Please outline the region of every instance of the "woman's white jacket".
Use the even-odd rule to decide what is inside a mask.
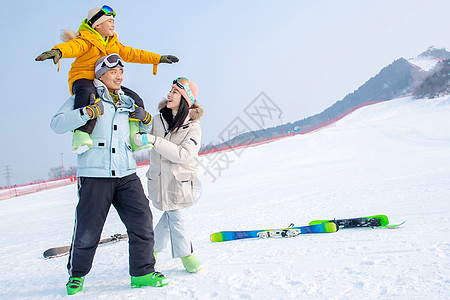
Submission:
[[[151,134],[157,137],[150,157],[150,167],[146,174],[148,179],[148,194],[155,207],[164,211],[179,209],[191,206],[195,201],[195,192],[200,189],[199,182],[197,178],[198,153],[201,146],[201,134],[200,119],[203,115],[203,110],[198,103],[194,103],[184,124],[178,131],[167,132],[168,124],[164,119],[161,114],[154,116]],[[163,100],[159,105],[159,111],[166,105],[167,100]]]

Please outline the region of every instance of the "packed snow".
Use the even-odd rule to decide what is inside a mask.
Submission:
[[[127,241],[98,247],[92,271],[87,275],[83,291],[73,297],[79,299],[348,299],[450,299],[450,238],[448,226],[450,219],[450,97],[427,100],[399,99],[361,108],[332,126],[313,133],[286,138],[269,144],[244,149],[238,156],[231,152],[226,152],[233,160],[214,182],[206,172],[202,172],[203,191],[197,204],[186,211],[187,225],[191,230],[195,253],[206,268],[197,274],[186,273],[179,259],[171,259],[169,248],[158,256],[157,269],[168,277],[171,283],[167,287],[131,289],[129,283]],[[67,257],[44,260],[41,253],[48,248],[70,243],[77,199],[76,184],[0,201],[0,267],[0,299],[57,299],[66,297],[65,284],[68,278],[66,267]],[[209,241],[210,234],[217,231],[287,227],[291,222],[300,227],[315,219],[358,217],[385,213],[392,224],[408,221],[398,229],[342,229],[335,233],[311,234],[289,238],[255,239],[216,243]],[[125,228],[112,208],[104,228],[103,237],[124,232]],[[145,167],[138,170],[145,188]],[[153,209],[155,223],[162,213]]]

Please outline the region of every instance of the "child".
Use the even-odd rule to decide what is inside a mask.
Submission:
[[[154,249],[155,253],[162,251],[170,240],[172,248],[172,258],[180,258],[187,272],[195,273],[203,269],[202,263],[193,255],[193,249],[184,224],[183,209],[195,203],[194,189],[199,189],[197,175],[198,154],[201,144],[201,132],[200,119],[203,115],[203,110],[196,100],[198,88],[195,83],[185,78],[177,78],[173,83],[166,100],[160,103],[159,108],[160,114],[154,120],[150,134],[145,133],[137,133],[134,137],[135,142],[138,146],[153,145],[150,161],[150,166],[147,173],[149,198],[153,201],[153,205],[164,212],[154,230],[155,234],[155,242]]]
[[[55,46],[50,50],[43,53],[34,60],[41,61],[52,58],[55,64],[59,63],[59,58],[76,58],[69,72],[69,87],[71,94],[75,94],[74,109],[84,107],[90,105],[90,96],[96,92],[92,81],[95,77],[94,63],[101,57],[114,53],[119,54],[125,62],[148,64],[154,64],[153,72],[156,76],[156,66],[160,63],[167,63],[169,64],[178,62],[178,58],[171,55],[161,55],[154,53],[125,46],[120,43],[115,33],[114,18],[117,15],[111,7],[106,5],[90,9],[88,15],[87,19],[83,20],[77,35],[68,37],[66,32],[66,38],[70,40]],[[83,126],[74,131],[72,144],[74,152],[78,154],[85,152],[92,146],[92,141],[90,135],[97,121],[94,117]],[[142,100],[136,93],[129,89],[122,86],[122,90],[133,99],[138,107],[136,111],[134,121],[143,121],[144,125],[151,123],[151,116],[144,109],[144,104]]]

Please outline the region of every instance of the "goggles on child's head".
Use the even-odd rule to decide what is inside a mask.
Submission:
[[[173,84],[175,84],[179,87],[185,90],[188,95],[190,99],[192,104],[194,104],[195,100],[195,99],[189,86],[189,81],[187,78],[183,77],[179,77],[173,81]]]
[[[101,17],[104,15],[108,16],[112,15],[114,18],[116,15],[116,14],[114,10],[110,7],[106,5],[105,5],[101,7],[100,11],[93,16],[89,21],[88,19],[88,24],[91,26]]]
[[[107,56],[106,56],[102,62],[96,66],[95,71],[96,72],[102,68],[106,66],[109,68],[113,68],[117,66],[124,67],[124,62],[121,57],[117,54],[111,54]]]

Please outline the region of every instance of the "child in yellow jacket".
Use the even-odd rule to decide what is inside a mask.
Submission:
[[[70,92],[75,95],[74,109],[90,106],[91,102],[91,94],[95,95],[96,91],[92,81],[95,77],[95,71],[94,67],[97,60],[101,57],[114,53],[119,54],[125,62],[139,63],[144,64],[153,64],[153,74],[156,75],[156,66],[160,63],[166,63],[170,64],[178,62],[178,58],[171,55],[162,55],[122,45],[119,41],[115,32],[114,19],[117,13],[110,7],[106,5],[102,7],[98,7],[90,9],[87,17],[82,23],[78,31],[78,35],[63,43],[56,45],[52,49],[41,54],[34,60],[41,61],[52,58],[55,64],[59,63],[59,58],[75,58],[70,70],[68,79]],[[74,132],[73,139],[73,149],[75,153],[81,153],[92,147],[92,141],[89,135],[95,127],[96,117],[102,113],[101,110],[95,110],[98,114],[94,113],[91,120]],[[151,115],[145,111],[144,104],[141,98],[134,92],[126,87],[122,86],[124,93],[132,98],[135,102],[137,106],[134,115],[135,121],[141,121],[145,124],[151,123]]]

